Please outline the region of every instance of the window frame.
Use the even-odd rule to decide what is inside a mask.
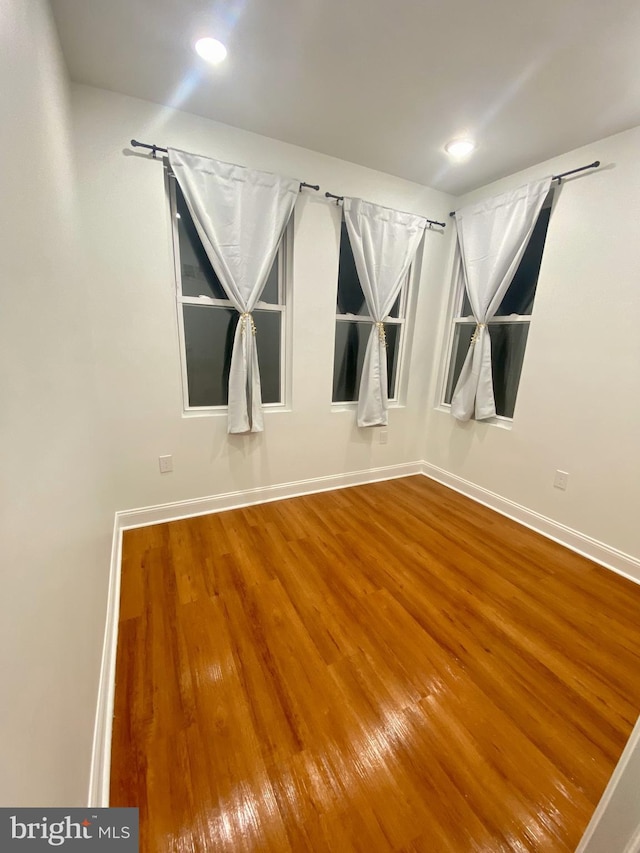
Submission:
[[[438,400],[436,408],[450,413],[451,405],[446,400],[454,343],[456,339],[456,326],[461,325],[477,325],[473,315],[462,316],[465,294],[464,276],[459,246],[456,238],[452,277],[453,284],[453,295],[447,312],[448,320],[447,341],[442,364]],[[534,297],[531,313],[494,316],[487,325],[501,325],[526,324],[530,331],[533,314]],[[490,418],[482,419],[481,423],[493,425],[511,429],[516,413],[517,397],[513,417],[497,414]],[[548,207],[552,213],[556,195],[552,186],[539,214]],[[547,230],[537,275],[536,290],[537,296],[537,284],[544,259],[544,253],[546,248]],[[523,371],[526,350],[523,356]],[[518,381],[518,391],[521,386]]]
[[[394,396],[388,398],[389,407],[402,407],[404,385],[405,353],[407,336],[408,310],[410,304],[414,281],[414,274],[416,265],[415,260],[409,268],[399,291],[400,300],[398,310],[398,317],[386,317],[383,321],[385,325],[399,325],[399,335]],[[337,310],[340,282],[338,269],[335,303],[336,308],[334,332],[334,359],[332,367],[332,385],[331,400],[332,410],[337,411],[354,409],[358,404],[357,395],[355,400],[333,401],[333,385],[335,373],[335,339],[338,322],[363,322],[371,325],[375,322],[370,315],[339,314]],[[342,223],[345,219],[341,219],[341,237],[342,235]]]
[[[174,288],[180,357],[183,417],[202,417],[224,415],[228,412],[228,404],[213,406],[191,406],[189,400],[189,392],[183,305],[199,306],[203,309],[220,307],[226,309],[237,310],[230,300],[205,296],[185,296],[182,292],[182,280],[176,188],[177,181],[165,157],[165,172],[169,211],[174,273]],[[257,302],[253,311],[270,311],[280,314],[280,402],[262,403],[263,410],[274,411],[288,411],[290,396],[291,317],[293,312],[287,309],[291,299],[291,285],[289,271],[292,267],[291,260],[291,231],[293,216],[285,229],[276,257],[278,261],[278,303]]]

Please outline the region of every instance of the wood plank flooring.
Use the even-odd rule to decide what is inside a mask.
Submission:
[[[419,475],[126,532],[124,543],[112,758],[111,806],[139,806],[143,853],[226,851],[320,852],[449,851],[574,851],[640,711],[640,587]]]

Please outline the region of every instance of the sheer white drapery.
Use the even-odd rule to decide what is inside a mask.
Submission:
[[[261,388],[252,312],[263,290],[299,193],[300,181],[223,162],[169,148],[169,162],[179,184],[208,258],[227,296],[241,316],[234,337],[229,380],[228,413],[228,433],[262,432],[263,428]]]
[[[389,315],[417,249],[427,223],[426,219],[412,214],[403,213],[358,199],[344,198],[343,211],[359,279],[373,324],[366,347],[358,398],[357,422],[359,427],[383,426],[388,423],[387,363],[384,318]]]
[[[466,289],[476,323],[476,327],[452,398],[451,409],[453,416],[460,421],[468,421],[474,414],[478,420],[492,417],[496,414],[492,379],[491,342],[487,324],[497,311],[508,288],[512,281],[532,233],[552,180],[550,176],[462,209],[455,213],[458,238]]]

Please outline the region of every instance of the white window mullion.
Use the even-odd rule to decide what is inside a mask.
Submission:
[[[356,322],[373,323],[374,321],[370,316],[354,315],[336,314],[336,320],[344,322]],[[386,325],[400,325],[405,322],[405,318],[385,318],[382,322]]]
[[[199,297],[179,296],[178,300],[181,304],[185,304],[201,306],[212,306],[217,307],[230,308],[235,310],[233,304],[228,300],[216,299],[211,297],[203,296]]]
[[[517,315],[506,315],[492,318],[487,324],[488,325],[510,324],[519,323],[529,323],[532,319],[531,315]],[[454,325],[476,325],[476,320],[472,317],[459,317],[453,319]]]

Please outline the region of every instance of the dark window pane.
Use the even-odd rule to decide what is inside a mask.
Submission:
[[[196,297],[202,295],[214,298],[223,299],[227,298],[222,286],[211,265],[201,242],[181,191],[176,180],[176,194],[177,210],[179,214],[178,229],[182,291],[182,295]]]
[[[493,387],[497,414],[509,418],[513,417],[529,327],[528,323],[498,323],[489,325],[491,340]],[[445,403],[450,403],[476,326],[470,323],[457,323],[455,329],[453,346],[445,398]]]
[[[176,181],[176,194],[177,210],[179,214],[178,229],[182,291],[182,295],[196,297],[201,295],[221,299],[228,298],[206,254],[179,186]],[[260,300],[270,304],[278,304],[278,277],[279,257],[277,253]]]
[[[278,311],[265,311],[255,310],[253,314],[256,327],[258,360],[261,380],[262,396],[263,403],[278,403],[282,401],[281,392],[281,352],[282,314]]]
[[[348,402],[357,400],[365,352],[371,329],[371,323],[337,321],[335,342],[334,363],[333,402]],[[387,346],[388,397],[395,397],[400,337],[400,326],[396,324],[385,324]]]
[[[337,301],[337,314],[351,314],[365,316],[369,314],[362,289],[359,280],[346,225],[343,219],[341,230]]]
[[[551,208],[547,207],[541,211],[528,244],[512,282],[499,307],[495,316],[507,316],[511,314],[518,314],[527,315],[532,313],[538,279],[547,232]]]
[[[397,374],[399,363],[399,351],[401,327],[399,324],[386,324],[385,329],[387,348],[387,372],[388,376],[387,391],[389,398],[395,398],[397,391]]]
[[[263,291],[260,297],[260,301],[270,304],[279,304],[278,280],[279,256],[277,253],[276,256]]]
[[[494,394],[497,414],[509,418],[513,417],[526,345],[529,327],[529,323],[505,323],[501,324],[489,324],[491,338],[492,366]]]
[[[239,314],[234,310],[215,306],[183,305],[184,327],[189,399],[189,405],[193,407],[204,407],[228,405],[228,381],[234,334]],[[281,402],[280,379],[281,313],[277,311],[255,311],[253,315],[257,331],[257,345],[262,387],[262,398],[265,403]]]
[[[463,304],[460,316],[465,317],[473,316],[473,313],[471,307],[469,298],[467,293],[466,286],[464,290]]]
[[[228,381],[233,338],[239,315],[235,310],[208,306],[183,305],[185,345],[190,406],[217,406],[226,405],[228,401]]]
[[[548,228],[551,206],[542,209],[539,215],[533,232],[511,284],[498,309],[495,316],[506,316],[513,314],[528,315],[532,313],[540,267]],[[471,316],[472,312],[470,303],[465,289],[461,316]]]
[[[353,314],[359,316],[369,316],[369,310],[360,283],[346,225],[344,219],[341,226],[340,257],[338,278],[337,309],[337,314]],[[400,319],[401,291],[397,297],[388,316]]]
[[[395,318],[400,318],[400,307],[401,301],[402,291],[400,291],[393,306],[392,307],[390,312],[388,316]]]
[[[445,403],[450,403],[468,350],[473,332],[475,328],[475,324],[467,323],[457,323],[454,327],[454,339],[453,343],[446,390],[445,395]]]

